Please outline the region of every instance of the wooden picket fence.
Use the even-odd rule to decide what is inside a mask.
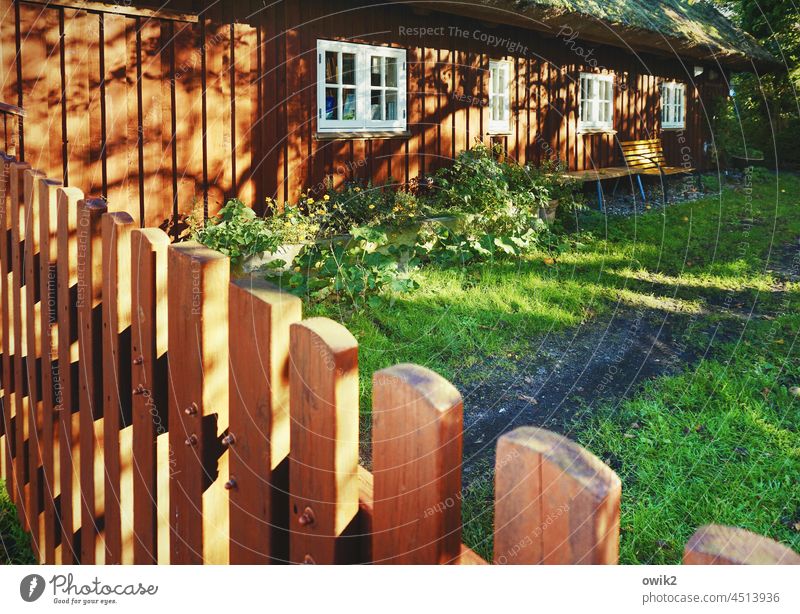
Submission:
[[[128,213],[113,211],[113,203],[90,198],[3,154],[0,187],[0,347],[2,351],[2,420],[0,426],[0,468],[38,560],[44,563],[394,563],[481,564],[486,562],[461,542],[462,398],[450,383],[424,367],[402,363],[374,374],[372,474],[359,465],[358,343],[346,327],[325,318],[302,319],[301,301],[254,278],[231,279],[228,258],[193,242],[173,244],[159,228],[138,228]],[[494,563],[617,563],[621,483],[615,472],[571,440],[541,429],[522,427],[499,439],[496,461]],[[799,556],[775,542],[738,529],[710,526],[701,528],[687,545],[684,562],[799,562]]]

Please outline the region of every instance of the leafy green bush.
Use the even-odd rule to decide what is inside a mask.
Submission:
[[[441,209],[472,214],[472,225],[475,230],[495,235],[521,235],[536,225],[540,210],[554,200],[559,200],[559,206],[570,206],[574,201],[575,185],[565,180],[558,163],[545,163],[541,168],[528,165],[523,166],[509,160],[501,146],[490,148],[478,142],[473,148],[460,154],[451,167],[439,170],[435,179],[437,190],[435,197]]]
[[[380,295],[386,290],[403,293],[418,286],[409,273],[419,263],[408,260],[409,253],[396,246],[389,245],[388,237],[382,229],[371,227],[359,227],[351,229],[352,238],[346,241],[309,245],[302,251],[292,272],[268,274],[268,279],[292,293],[319,302],[326,300],[356,304],[381,300]],[[275,263],[280,266],[285,263]]]
[[[283,242],[281,235],[276,233],[262,218],[258,218],[254,211],[238,199],[231,199],[222,208],[217,215],[209,219],[204,226],[194,229],[192,235],[195,240],[210,248],[229,256],[232,268],[238,267],[247,257],[264,252],[275,251]]]

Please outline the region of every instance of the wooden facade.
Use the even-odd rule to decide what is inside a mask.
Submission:
[[[728,92],[725,70],[709,65],[699,77],[693,76],[697,61],[637,54],[630,50],[579,41],[566,31],[540,32],[417,8],[407,3],[381,4],[340,0],[201,2],[180,2],[181,12],[156,12],[91,2],[33,2],[0,0],[2,101],[25,109],[18,144],[2,144],[35,168],[116,204],[142,226],[164,225],[168,218],[202,208],[213,214],[228,197],[236,195],[259,209],[267,196],[294,202],[304,189],[317,190],[330,177],[335,185],[357,178],[379,184],[391,179],[403,184],[436,170],[478,139],[486,141],[488,61],[503,58],[512,62],[511,133],[491,138],[502,141],[511,156],[523,163],[558,158],[572,171],[621,163],[618,141],[661,138],[670,164],[705,168],[709,161],[705,152],[714,99]],[[319,38],[403,47],[407,50],[408,134],[397,138],[321,139],[316,134],[316,43]],[[615,73],[614,134],[578,134],[578,76],[583,70]],[[660,130],[660,80],[677,79],[687,84],[686,128],[682,130]],[[479,38],[485,33],[510,42],[494,48]],[[439,35],[418,34],[422,28],[438,28]]]

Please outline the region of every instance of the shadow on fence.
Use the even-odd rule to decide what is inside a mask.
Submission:
[[[0,470],[39,560],[44,563],[320,563],[485,564],[461,541],[462,398],[457,390],[439,375],[417,365],[401,364],[374,373],[373,415],[374,474],[358,465],[358,343],[344,326],[322,317],[303,320],[300,300],[254,278],[231,280],[228,258],[193,242],[173,244],[161,229],[138,228],[129,213],[113,211],[113,204],[85,196],[4,155],[0,190],[0,286],[2,369],[2,420],[0,424]],[[496,462],[494,562],[500,564],[612,564],[618,561],[621,482],[616,474],[593,455],[565,437],[540,429],[523,427],[500,437]],[[706,525],[686,545],[684,563],[799,563],[799,555],[775,542],[739,529]]]

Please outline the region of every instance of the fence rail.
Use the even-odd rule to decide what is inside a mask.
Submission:
[[[229,259],[194,242],[172,244],[162,229],[138,228],[130,214],[103,200],[88,198],[5,154],[0,156],[0,335],[2,390],[0,470],[41,563],[341,563],[486,564],[461,541],[462,398],[456,389],[437,374],[418,365],[400,364],[373,374],[373,474],[359,465],[358,342],[344,326],[325,318],[303,319],[300,301],[255,278],[230,279]],[[541,429],[523,426],[499,438],[495,465],[495,564],[614,564],[618,562],[621,481],[610,468],[571,440]],[[699,529],[686,546],[684,563],[800,563],[800,556],[781,545],[743,530],[710,525]]]

